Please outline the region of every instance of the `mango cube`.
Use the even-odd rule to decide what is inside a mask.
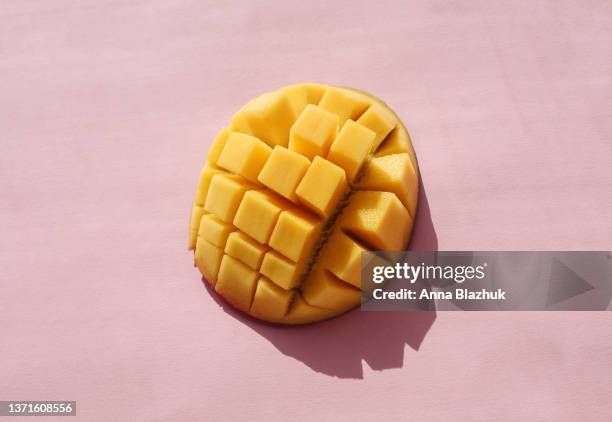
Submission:
[[[362,291],[342,281],[327,271],[320,269],[315,269],[306,281],[302,287],[303,296],[306,302],[311,305],[326,309],[340,311],[346,311],[360,304]]]
[[[309,166],[310,161],[301,155],[297,153],[280,146],[276,146],[263,168],[258,179],[264,185],[282,196],[295,202],[297,198],[295,191],[298,185]]]
[[[289,149],[299,153],[312,160],[318,155],[324,157],[326,156],[330,146],[335,138],[338,131],[338,118],[337,116],[314,105],[307,105],[290,130]]]
[[[248,191],[245,194],[234,219],[234,225],[257,241],[263,244],[267,243],[281,211],[290,208],[291,204],[289,202],[279,198],[271,192],[261,191]]]
[[[192,208],[189,227],[189,241],[188,246],[189,250],[193,250],[195,248],[200,222],[201,219],[205,212],[203,207],[195,205]]]
[[[313,83],[299,83],[264,94],[247,103],[215,137],[202,170],[192,208],[189,229],[189,248],[194,250],[194,263],[201,274],[230,305],[258,319],[281,324],[305,324],[334,317],[359,305],[362,296],[361,269],[364,264],[362,255],[365,250],[403,250],[409,241],[418,197],[418,173],[416,159],[408,133],[397,117],[383,102],[368,94],[349,88],[339,88]]]
[[[204,205],[212,177],[216,174],[223,173],[222,171],[211,167],[209,165],[205,165],[200,173],[200,177],[196,194],[195,203],[196,205],[200,206]]]
[[[374,191],[358,191],[352,196],[351,201],[338,220],[338,224],[341,229],[353,236],[363,244],[373,250],[401,250],[407,246],[412,226],[412,219],[408,211],[394,193]]]
[[[202,238],[198,238],[195,250],[194,261],[201,273],[210,284],[214,286],[217,280],[217,276],[223,256],[223,249],[216,246]]]
[[[320,157],[315,158],[302,179],[296,190],[296,194],[301,203],[322,217],[329,217],[336,209],[337,204],[344,196],[348,190],[348,186],[344,170],[332,163]]]
[[[227,139],[217,162],[219,166],[243,177],[253,183],[259,183],[257,178],[260,172],[271,153],[272,149],[262,141],[252,136],[236,132],[231,132]]]
[[[259,269],[265,253],[270,248],[257,242],[238,230],[230,234],[225,245],[225,253],[237,259],[255,270]]]
[[[301,275],[301,271],[304,269],[305,265],[303,262],[298,264],[298,263],[293,262],[274,251],[268,251],[264,256],[260,270],[261,274],[267,277],[279,286],[286,290],[296,287]]]
[[[208,212],[214,214],[227,223],[232,223],[238,207],[243,196],[246,191],[255,187],[240,177],[235,175],[222,174],[218,174],[213,176],[209,189],[204,208]]]
[[[408,132],[399,124],[387,137],[380,146],[376,150],[374,155],[377,157],[394,154],[403,153],[408,153],[414,168],[418,170],[418,164],[416,158]]]
[[[224,255],[221,261],[217,279],[215,286],[215,290],[225,298],[230,304],[243,311],[248,312],[250,308],[255,291],[257,280],[259,276],[258,272],[250,268],[246,265],[228,255]]]
[[[321,108],[337,115],[339,119],[340,129],[349,118],[355,120],[370,106],[370,102],[364,99],[364,96],[353,93],[345,89],[332,87],[326,90],[318,105]]]
[[[328,241],[325,245],[320,257],[320,266],[333,274],[339,279],[354,286],[359,289],[361,288],[361,257],[363,252],[367,252],[369,250],[348,236],[340,230],[336,230],[330,237]]]
[[[376,135],[374,142],[373,148],[376,149],[386,137],[394,128],[396,125],[396,117],[387,109],[378,104],[373,104],[360,117],[356,122],[372,130]]]
[[[217,135],[213,142],[211,147],[207,155],[207,163],[213,167],[217,167],[217,162],[221,153],[225,146],[226,141],[230,133],[230,130],[224,127]]]
[[[416,214],[416,210],[418,190],[418,181],[416,173],[409,156],[407,153],[402,153],[373,158],[368,165],[360,182],[360,188],[368,190],[379,190],[393,192],[408,210],[413,219]]]
[[[270,238],[269,245],[274,249],[293,261],[297,262],[305,258],[311,250],[315,243],[322,227],[321,221],[306,212],[296,209],[293,209],[281,212],[275,227]]]
[[[284,317],[289,309],[289,306],[294,296],[295,292],[285,290],[279,287],[274,283],[262,276],[257,283],[256,290],[250,312],[256,317],[273,322]]]
[[[366,160],[372,148],[376,134],[371,130],[349,119],[343,127],[331,147],[327,159],[341,167],[345,170],[348,180],[352,183],[359,172],[360,168]]]
[[[233,226],[224,222],[218,217],[212,214],[206,214],[201,218],[198,236],[212,244],[220,248],[224,247],[230,233],[236,229]]]

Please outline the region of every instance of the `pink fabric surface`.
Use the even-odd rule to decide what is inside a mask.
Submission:
[[[212,137],[251,96],[300,80],[359,87],[385,99],[406,120],[419,158],[428,205],[420,209],[418,243],[444,250],[610,250],[612,237],[612,3],[608,1],[367,1],[279,1],[269,2],[10,0],[0,4],[0,400],[77,400],[78,417],[66,420],[399,420],[540,421],[611,420],[612,313],[442,313],[431,315],[353,313],[330,322],[297,329],[272,327],[247,320],[220,305],[204,286],[186,248],[186,225],[198,174]]]

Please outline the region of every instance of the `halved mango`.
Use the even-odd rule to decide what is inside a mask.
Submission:
[[[417,205],[418,175],[416,160],[408,134],[394,112],[379,99],[359,91],[311,83],[293,85],[260,96],[249,102],[233,116],[228,126],[216,135],[201,174],[192,208],[189,230],[189,246],[194,252],[195,263],[200,272],[231,305],[261,320],[284,324],[305,324],[333,317],[359,305],[362,296],[361,272],[363,252],[371,250],[400,250],[408,246]]]

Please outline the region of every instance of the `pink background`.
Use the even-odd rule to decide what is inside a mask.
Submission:
[[[205,289],[186,249],[186,224],[199,170],[213,135],[246,100],[259,93],[302,80],[354,86],[376,93],[394,107],[409,126],[420,161],[425,191],[417,229],[417,245],[448,250],[611,249],[612,230],[612,3],[608,1],[341,1],[264,2],[4,0],[0,10],[0,399],[77,400],[79,420],[407,420],[611,420],[612,313],[442,313],[431,315],[353,313],[333,321],[296,330],[257,324],[223,308]]]

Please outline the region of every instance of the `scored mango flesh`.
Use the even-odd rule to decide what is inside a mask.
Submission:
[[[289,86],[260,96],[249,102],[233,116],[228,126],[219,132],[210,149],[200,179],[191,214],[189,248],[195,251],[195,264],[204,277],[228,303],[258,319],[280,324],[305,324],[337,316],[359,305],[361,298],[361,253],[370,250],[404,250],[409,242],[417,206],[418,190],[418,168],[409,135],[397,116],[382,101],[361,91],[310,83]]]

